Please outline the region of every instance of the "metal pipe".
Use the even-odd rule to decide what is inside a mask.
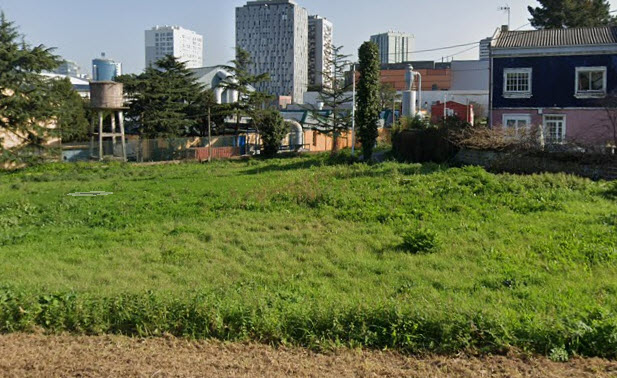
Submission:
[[[421,114],[422,108],[422,76],[420,72],[416,71],[415,73],[419,76],[418,98],[419,108],[420,109],[419,111]]]

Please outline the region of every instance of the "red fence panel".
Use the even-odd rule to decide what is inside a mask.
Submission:
[[[228,159],[234,157],[240,156],[240,147],[212,147],[211,150],[212,155],[212,159],[218,160],[223,159]],[[207,161],[210,153],[210,148],[206,147],[202,147],[200,148],[195,148],[195,158],[199,161]]]

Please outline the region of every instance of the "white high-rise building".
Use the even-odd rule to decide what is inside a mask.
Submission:
[[[303,103],[303,96],[307,89],[308,81],[308,12],[292,0],[264,0],[262,1],[249,1],[246,5],[236,8],[236,46],[250,52],[253,63],[250,69],[251,74],[269,73],[271,80],[258,85],[258,90],[277,96],[292,96],[292,100],[297,103]]]
[[[412,61],[412,53],[414,49],[415,38],[412,34],[388,31],[389,32],[371,36],[369,41],[376,43],[379,47],[379,51],[381,63],[384,64],[399,63]]]
[[[181,61],[186,63],[187,68],[196,68],[203,67],[203,54],[204,48],[203,37],[195,32],[178,26],[157,26],[145,32],[146,67],[152,66],[159,60],[168,55],[173,55]]]
[[[308,18],[308,40],[309,50],[308,54],[309,58],[308,67],[309,85],[321,87],[329,85],[327,78],[324,73],[329,72],[331,73],[333,69],[332,64],[333,52],[333,24],[325,18],[315,15]]]

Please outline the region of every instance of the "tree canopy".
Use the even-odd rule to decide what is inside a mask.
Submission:
[[[282,140],[286,135],[288,131],[288,127],[280,113],[280,112],[273,110],[263,110],[255,113],[253,117],[253,125],[260,133],[263,143],[263,155],[267,157],[274,157],[278,152],[282,144]]]
[[[348,130],[352,122],[352,114],[351,109],[344,107],[351,102],[353,98],[348,92],[352,89],[345,82],[345,75],[350,64],[349,55],[345,55],[341,52],[343,48],[342,46],[335,46],[331,57],[326,58],[327,62],[326,66],[332,69],[322,72],[326,84],[322,87],[318,95],[319,100],[323,105],[323,109],[313,106],[307,107],[319,128],[318,131],[327,135],[331,135],[333,139],[332,148],[333,153],[337,152],[338,148],[338,139],[344,131]]]
[[[69,78],[51,81],[54,99],[57,103],[57,126],[62,138],[63,142],[85,141],[88,138],[90,125],[88,119],[88,111],[87,113],[88,102],[81,97],[74,89]]]
[[[553,29],[579,27],[583,27],[604,26],[614,24],[616,20],[611,16],[610,9],[610,3],[606,0],[538,0],[541,6],[537,7],[528,6],[528,9],[532,17],[530,21],[533,27],[540,29]]]
[[[41,147],[45,146],[45,136],[50,133],[49,127],[58,113],[57,104],[54,100],[51,80],[39,74],[43,71],[50,71],[56,68],[60,63],[59,57],[53,54],[53,50],[42,45],[31,46],[23,40],[23,36],[18,31],[13,22],[7,20],[4,14],[0,12],[0,138],[9,134],[19,139],[19,147],[9,150],[0,139],[0,158],[5,159],[15,157],[17,150],[32,146]]]
[[[270,80],[270,76],[267,72],[256,75],[250,74],[250,68],[253,63],[252,57],[248,51],[238,47],[236,50],[236,58],[227,65],[219,66],[232,74],[219,85],[224,88],[238,93],[238,100],[232,104],[228,104],[229,113],[236,116],[236,133],[238,133],[240,126],[240,120],[242,116],[254,116],[254,112],[265,106],[263,105],[273,98],[272,97],[255,89],[259,83],[265,82]]]
[[[130,125],[138,128],[140,134],[149,138],[166,137],[176,137],[191,134],[193,130],[202,128],[202,124],[204,117],[204,93],[205,89],[196,79],[192,72],[174,56],[168,55],[160,60],[152,67],[147,67],[144,73],[137,75],[127,75],[118,77],[117,81],[124,83],[126,93],[129,99],[129,109],[127,113],[127,120]]]

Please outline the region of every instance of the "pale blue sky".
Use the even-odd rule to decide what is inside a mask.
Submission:
[[[29,42],[58,48],[57,53],[80,64],[85,72],[90,72],[90,61],[104,51],[107,55],[123,63],[125,72],[140,72],[144,67],[144,30],[156,25],[173,24],[197,31],[205,37],[205,66],[226,63],[233,56],[235,7],[245,4],[244,0],[27,0],[0,0],[0,10],[4,10],[8,18],[18,24]],[[383,0],[376,1],[358,0],[297,0],[312,14],[318,14],[332,20],[335,26],[335,44],[345,46],[345,53],[355,54],[359,45],[373,34],[389,30],[409,32],[415,34],[417,50],[448,46],[476,41],[491,35],[498,26],[507,22],[507,15],[496,8],[507,3],[512,7],[512,29],[528,23],[527,5],[537,5],[536,0]],[[436,59],[465,50],[464,47],[445,51],[417,54],[413,59]],[[456,56],[456,59],[475,59],[478,53],[476,49]]]

